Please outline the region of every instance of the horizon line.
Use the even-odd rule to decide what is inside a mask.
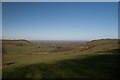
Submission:
[[[80,40],[73,40],[69,39],[67,40],[63,40],[62,39],[60,40],[61,39],[57,40],[52,39],[54,40],[50,39],[43,39],[45,40],[41,39],[25,39],[19,38],[21,39],[0,39],[1,40],[34,40],[47,41],[87,41],[96,40],[109,39],[120,39],[118,38],[103,38],[91,39],[87,40],[89,39],[84,40],[80,39],[82,40],[78,39]]]

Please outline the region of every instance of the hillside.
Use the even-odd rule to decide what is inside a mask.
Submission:
[[[25,45],[31,45],[32,43],[27,40],[2,40],[2,44],[5,45],[16,45],[20,46]]]
[[[13,77],[32,77],[37,78],[35,77],[43,78],[48,76],[49,77],[77,77],[78,79],[79,75],[81,77],[103,77],[101,78],[115,76],[118,70],[118,63],[119,55],[114,53],[117,53],[119,49],[118,46],[118,40],[116,39],[108,39],[106,40],[96,40],[88,42],[85,44],[58,44],[54,46],[51,46],[50,44],[44,45],[42,42],[42,45],[38,44],[36,45],[26,40],[3,40],[3,72],[4,78],[8,77],[12,78]],[[54,67],[55,71],[50,71],[52,70],[51,67]],[[113,68],[112,70],[108,70],[111,68]],[[49,74],[49,71],[53,73]],[[99,71],[99,72],[97,75],[96,72]],[[60,68],[63,66],[65,68]],[[67,69],[69,70],[67,74]],[[16,74],[21,73],[18,75]],[[94,65],[96,66],[92,66],[92,65]],[[97,66],[98,64],[99,66],[99,67]],[[92,67],[93,67],[95,68],[93,69]],[[84,70],[83,71],[83,72],[80,71]],[[114,72],[113,73],[113,74],[110,73]],[[34,72],[33,70],[34,67]]]

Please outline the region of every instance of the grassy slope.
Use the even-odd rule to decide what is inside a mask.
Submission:
[[[98,44],[100,45],[91,49],[93,50],[89,50],[81,52],[73,53],[74,52],[69,52],[70,53],[66,55],[64,54],[68,52],[66,52],[62,54],[49,54],[49,51],[53,50],[53,48],[43,47],[45,48],[39,48],[35,46],[27,46],[29,45],[19,46],[9,45],[3,46],[5,49],[5,53],[7,54],[3,55],[3,63],[9,61],[14,61],[17,63],[8,66],[3,69],[3,77],[7,78],[8,77],[20,77],[24,78],[29,77],[35,77],[33,78],[40,77],[62,77],[96,77],[94,78],[101,77],[114,77],[118,70],[118,58],[119,56],[111,54],[107,54],[104,52],[105,54],[97,53],[96,55],[96,52],[99,52],[109,50],[118,48],[118,46],[113,40],[111,44],[107,44],[101,45],[99,44],[103,44],[100,42],[104,42],[107,43],[105,41],[100,41],[96,42],[97,41],[91,43]],[[64,59],[68,59],[69,60],[64,60]],[[45,55],[41,55],[41,53],[43,54]],[[111,53],[111,51],[108,52]],[[103,49],[106,48],[108,49]],[[90,42],[89,44],[91,44]],[[114,51],[113,53],[115,53]]]
[[[29,65],[22,67],[18,67],[13,70],[9,71],[10,72],[5,72],[3,73],[3,77],[14,78],[47,78],[45,77],[50,78],[71,78],[69,77],[74,78],[114,78],[119,76],[118,74],[119,70],[119,66],[118,63],[120,56],[119,54],[100,54],[98,55],[91,55],[79,56],[75,59],[59,61],[59,62],[52,64],[42,63]],[[110,51],[108,52],[110,53]],[[115,50],[114,52],[116,52]]]

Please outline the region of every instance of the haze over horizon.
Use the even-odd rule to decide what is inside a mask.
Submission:
[[[75,3],[77,2],[72,3],[60,2],[61,3],[53,2],[37,2],[39,3],[32,2],[34,3],[26,2],[10,2],[12,3],[3,2],[2,5],[2,11],[3,17],[2,15],[3,23],[2,22],[3,28],[2,32],[3,36],[3,39],[19,39],[38,40],[89,40],[105,38],[118,38],[118,3],[116,2],[83,2]]]

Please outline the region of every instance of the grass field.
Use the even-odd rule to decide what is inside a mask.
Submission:
[[[98,40],[89,42],[86,44],[85,45],[81,44],[75,44],[63,45],[59,46],[57,45],[53,47],[49,44],[47,45],[43,45],[42,43],[42,47],[39,43],[39,45],[32,44],[32,42],[24,41],[26,40],[10,41],[3,41],[3,78],[42,78],[40,79],[47,78],[97,78],[114,78],[119,77],[118,75],[119,67],[118,63],[120,56],[118,53],[119,50],[118,45],[118,40],[113,39],[111,40]]]

